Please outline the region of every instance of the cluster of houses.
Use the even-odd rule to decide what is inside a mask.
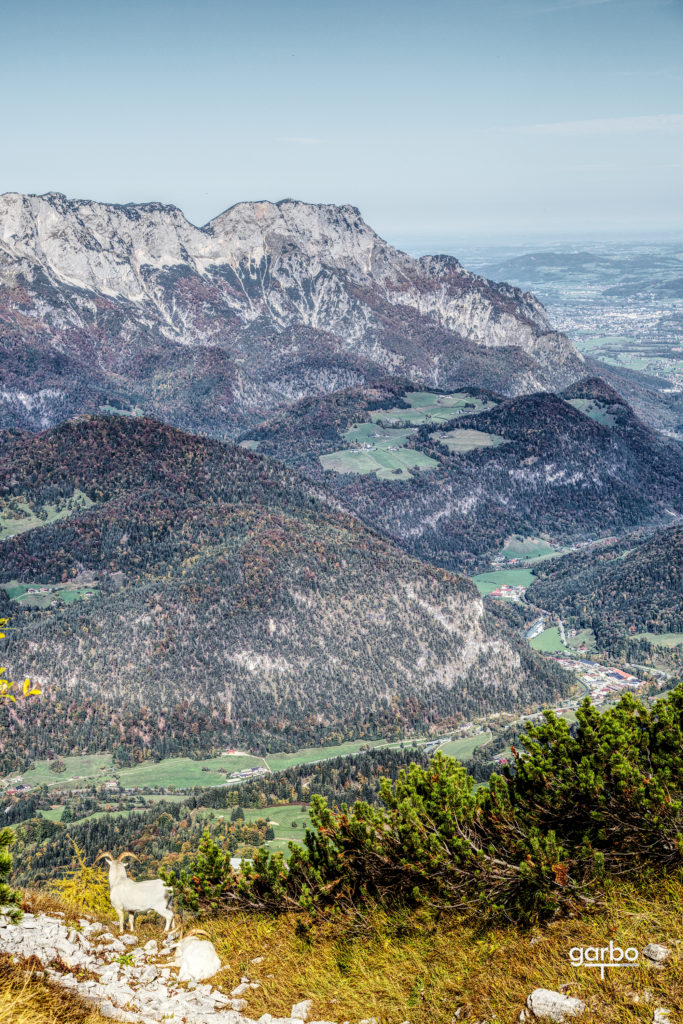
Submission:
[[[267,773],[265,766],[256,766],[254,767],[246,768],[236,772],[231,773],[231,777],[232,779],[252,777],[262,775]]]
[[[491,592],[490,592],[488,596],[506,599],[516,601],[521,601],[525,593],[527,588],[523,586],[512,586],[507,584],[503,584]]]
[[[577,660],[569,657],[557,656],[553,659],[568,670],[577,672],[590,691],[593,702],[598,704],[629,689],[634,691],[643,685],[643,681],[630,673],[616,668],[589,661]]]
[[[21,795],[31,791],[35,787],[21,783],[16,783],[16,781],[6,789],[5,792],[10,795]]]

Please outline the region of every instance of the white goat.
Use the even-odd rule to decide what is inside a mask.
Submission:
[[[193,929],[183,939],[182,932],[175,948],[174,962],[180,967],[178,978],[180,982],[189,981],[200,982],[212,977],[221,967],[221,962],[212,943],[208,938],[208,934],[203,929]],[[207,936],[207,939],[199,939],[199,935]]]
[[[124,918],[128,913],[129,931],[133,932],[135,912],[154,911],[166,920],[165,932],[169,932],[173,926],[175,917],[172,907],[173,892],[161,879],[156,879],[138,882],[128,877],[122,860],[127,857],[139,860],[133,853],[126,851],[122,853],[116,859],[107,851],[98,855],[94,863],[104,858],[109,866],[110,899],[119,919],[120,932],[124,932]]]

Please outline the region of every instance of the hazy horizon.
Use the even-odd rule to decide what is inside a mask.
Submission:
[[[428,254],[451,254],[457,256],[464,250],[472,252],[494,250],[523,254],[533,248],[541,250],[574,250],[581,248],[609,249],[614,247],[635,248],[652,246],[683,248],[683,226],[659,231],[629,232],[627,225],[621,233],[615,230],[601,234],[578,234],[569,230],[550,232],[502,231],[496,234],[488,232],[460,232],[454,229],[450,234],[433,238],[419,231],[406,235],[399,232],[383,235],[365,215],[361,208],[360,213],[366,223],[393,246],[417,257]],[[132,199],[122,204],[117,200],[102,198],[94,200],[89,196],[60,194],[72,201],[93,201],[109,205],[145,205],[155,201],[150,199],[140,200]],[[276,203],[282,200],[270,200],[243,198],[223,207],[205,223],[193,222],[179,204],[167,204],[176,206],[190,223],[200,229],[231,207],[242,203],[268,201]],[[306,203],[306,197],[281,197]],[[16,194],[17,190],[10,190],[0,195]],[[22,193],[28,195],[46,195],[50,193]],[[350,199],[345,205],[358,206]]]
[[[268,0],[248,5],[212,0],[150,0],[145,6],[124,0],[114,8],[72,0],[54,6],[45,0],[28,0],[3,14],[4,58],[0,74],[5,100],[0,192],[64,192],[67,196],[122,203],[156,200],[176,204],[194,224],[203,224],[236,201],[289,196],[311,202],[353,203],[380,234],[401,244],[471,241],[554,238],[656,237],[683,232],[683,101],[683,0],[520,0],[516,1],[426,0],[417,13],[414,4],[350,1],[342,7],[295,0],[285,7]]]

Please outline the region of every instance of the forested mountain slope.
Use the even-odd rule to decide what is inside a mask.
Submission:
[[[565,385],[580,375],[582,359],[565,336],[553,330],[540,303],[531,294],[470,274],[451,256],[429,256],[416,260],[390,246],[365,224],[356,207],[307,204],[290,200],[236,204],[200,229],[189,223],[177,208],[156,203],[123,206],[65,199],[63,195],[26,196],[10,193],[0,197],[0,349],[3,361],[0,425],[42,429],[79,412],[98,412],[103,406],[142,411],[174,425],[223,438],[307,395],[323,394],[397,373],[427,384],[479,383],[512,395]]]
[[[258,450],[285,460],[311,479],[324,484],[367,523],[383,531],[411,553],[443,566],[472,569],[488,561],[510,534],[543,534],[555,541],[564,542],[626,531],[644,523],[668,523],[672,512],[683,512],[683,444],[655,433],[640,421],[617,393],[600,379],[579,380],[560,395],[541,393],[510,399],[476,388],[466,388],[452,419],[438,405],[416,418],[413,385],[395,381],[304,401],[243,436],[258,443]],[[351,439],[360,435],[348,429],[360,423],[368,423],[367,444],[384,444],[377,437],[383,429],[412,428],[413,433],[395,443],[426,458],[409,479],[356,471],[349,456],[339,472],[330,468],[330,454],[362,445]]]
[[[155,754],[202,752],[243,743],[254,749],[295,747],[358,734],[396,734],[432,723],[550,698],[564,686],[563,677],[488,619],[476,590],[468,581],[410,558],[347,514],[335,510],[331,500],[281,465],[239,448],[193,437],[145,418],[98,417],[69,422],[35,438],[16,437],[0,457],[0,489],[5,523],[22,523],[18,516],[65,515],[3,541],[0,582],[10,584],[12,629],[4,662],[16,676],[31,675],[46,691],[40,700],[2,707],[5,767],[22,755],[41,756],[76,750],[115,750],[120,761]],[[45,594],[24,593],[18,584],[39,584],[53,584]],[[93,595],[86,600],[72,600],[80,583]]]
[[[556,612],[576,626],[592,628],[603,646],[617,651],[631,635],[640,633],[661,634],[683,634],[683,524],[657,532],[647,539],[628,539],[603,551],[587,552],[579,558],[563,558],[540,564],[535,571],[540,578],[529,590],[527,598],[540,606]]]

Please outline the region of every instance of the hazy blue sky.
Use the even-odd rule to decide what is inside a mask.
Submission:
[[[26,0],[5,6],[2,16],[0,191],[45,192],[122,202],[156,199],[177,204],[199,225],[238,200],[291,197],[312,201],[352,202],[384,236],[400,242],[566,235],[641,234],[683,229],[683,0],[346,0],[336,3],[319,0],[118,0]]]

